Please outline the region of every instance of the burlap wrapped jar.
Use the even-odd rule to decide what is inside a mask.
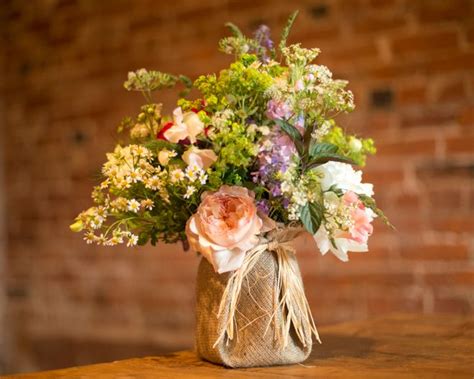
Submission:
[[[199,266],[197,280],[197,313],[196,348],[199,356],[208,361],[230,367],[249,367],[294,364],[305,361],[312,350],[312,333],[319,340],[304,292],[300,271],[294,254],[288,245],[271,243],[262,246],[254,256],[253,262],[247,266],[247,272],[238,277],[233,273],[217,274],[207,260],[202,258]],[[229,280],[234,281],[230,287]]]

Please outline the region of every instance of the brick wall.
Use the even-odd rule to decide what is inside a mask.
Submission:
[[[179,246],[146,247],[133,250],[90,247],[67,228],[74,215],[90,204],[89,193],[105,153],[115,144],[114,128],[122,117],[134,113],[141,101],[140,96],[124,92],[122,84],[128,70],[145,67],[196,77],[199,73],[216,71],[228,64],[228,58],[216,51],[216,42],[225,34],[224,21],[229,20],[249,31],[262,21],[278,31],[293,8],[302,11],[290,39],[323,49],[320,62],[332,68],[336,77],[348,79],[356,96],[357,110],[339,121],[361,135],[372,135],[378,143],[378,156],[369,160],[365,177],[376,185],[377,199],[398,229],[396,233],[378,223],[369,254],[352,255],[350,263],[343,263],[330,256],[321,257],[309,239],[300,241],[300,256],[308,298],[317,321],[322,324],[379,316],[388,312],[446,312],[466,314],[473,313],[474,209],[474,2],[470,0],[325,0],[263,1],[256,0],[102,1],[2,1],[0,21],[5,60],[0,83],[5,112],[1,141],[5,148],[5,184],[8,246],[2,258],[7,264],[7,278],[0,277],[7,295],[5,336],[1,336],[7,347],[0,358],[6,372],[36,370],[157,353],[193,346],[194,281],[197,257],[182,252]],[[172,110],[176,92],[162,93],[166,109]]]

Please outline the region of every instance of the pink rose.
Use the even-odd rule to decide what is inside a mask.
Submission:
[[[263,221],[257,214],[257,210],[254,200],[254,193],[243,187],[223,185],[216,193],[204,193],[197,211],[188,221],[186,227],[186,233],[191,249],[202,254],[213,266],[216,272],[221,273],[232,271],[237,269],[242,265],[246,252],[259,244],[259,235],[263,230]]]

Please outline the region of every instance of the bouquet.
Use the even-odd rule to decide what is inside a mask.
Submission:
[[[335,121],[336,115],[354,110],[353,94],[346,89],[347,81],[334,79],[328,68],[313,62],[321,51],[296,44],[287,45],[287,38],[295,17],[294,12],[284,29],[278,47],[273,44],[268,26],[260,26],[251,38],[246,36],[233,24],[228,24],[232,35],[221,40],[218,48],[235,59],[229,66],[218,74],[203,75],[193,81],[186,77],[142,69],[129,73],[124,89],[142,92],[146,102],[136,117],[123,119],[118,131],[128,133],[130,143],[117,145],[102,167],[102,181],[92,191],[94,206],[79,214],[70,229],[84,232],[86,242],[107,246],[181,242],[203,256],[198,275],[198,318],[197,349],[203,358],[232,367],[292,363],[304,360],[310,352],[313,334],[319,339],[305,296],[291,241],[304,231],[312,234],[321,253],[331,252],[345,262],[349,252],[366,252],[373,221],[377,216],[385,219],[373,200],[373,185],[362,182],[362,173],[353,166],[364,167],[367,155],[376,153],[373,141],[347,134]],[[162,106],[154,100],[154,91],[182,84],[184,89],[171,115],[164,114]],[[191,90],[200,94],[190,98]]]

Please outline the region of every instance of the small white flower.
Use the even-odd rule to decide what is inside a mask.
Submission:
[[[130,247],[137,245],[138,241],[138,236],[131,233],[129,233],[128,237],[127,246]]]
[[[199,175],[202,170],[197,166],[193,165],[191,165],[186,168],[186,175],[190,181],[194,181],[198,179]]]
[[[146,200],[142,200],[141,203],[142,208],[150,210],[152,210],[154,206],[154,204],[153,200],[149,199],[144,199]]]
[[[263,136],[266,136],[270,134],[270,128],[267,126],[260,126],[258,129]]]
[[[196,190],[196,188],[192,186],[187,186],[187,189],[185,194],[184,197],[186,199],[190,198],[195,192]]]
[[[110,183],[110,179],[108,177],[106,180],[102,181],[100,185],[100,189],[107,189]]]
[[[312,133],[312,138],[313,138],[318,141],[321,141],[323,137],[327,135],[330,130],[331,126],[332,126],[330,122],[326,120]]]
[[[149,178],[146,182],[145,187],[154,190],[157,190],[160,186],[160,179],[158,176],[154,175],[153,176]]]
[[[181,181],[183,180],[185,176],[182,170],[180,169],[174,169],[170,174],[172,183],[176,183]]]
[[[208,175],[203,171],[201,171],[199,175],[199,181],[202,185],[206,184],[208,177]]]
[[[132,212],[137,213],[140,209],[140,203],[136,200],[134,199],[132,199],[128,201],[128,204],[127,209]]]
[[[85,240],[87,244],[92,244],[94,241],[95,243],[96,237],[92,232],[87,232],[89,233],[85,234],[84,239]]]
[[[137,182],[142,180],[142,175],[140,170],[139,169],[135,169],[131,171],[130,172],[127,180],[132,183],[137,183]]]

